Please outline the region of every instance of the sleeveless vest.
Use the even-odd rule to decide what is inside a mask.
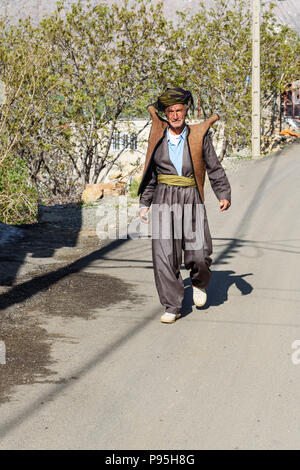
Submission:
[[[204,204],[204,185],[206,169],[203,157],[203,138],[208,129],[220,118],[217,114],[213,114],[210,118],[199,124],[187,125],[188,129],[188,134],[186,138],[186,142],[185,149],[188,150],[193,171],[197,186],[202,201]],[[147,107],[152,119],[152,124],[148,141],[148,145],[144,167],[142,177],[137,194],[141,194],[146,186],[148,177],[151,173],[150,171],[154,156],[163,142],[165,136],[165,132],[169,122],[159,116],[154,107],[152,105]],[[186,153],[184,151],[183,162],[183,169],[184,167],[184,162],[187,157]],[[183,176],[191,176],[188,174],[183,174]],[[162,147],[159,151],[163,151]],[[176,174],[176,171],[174,167],[175,173],[172,174]]]

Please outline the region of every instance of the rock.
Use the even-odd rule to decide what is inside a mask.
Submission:
[[[112,180],[114,180],[120,178],[122,176],[122,172],[121,171],[117,171],[119,172],[112,173],[109,175],[109,179]]]
[[[90,203],[95,202],[101,198],[101,197],[105,197],[113,195],[117,196],[121,195],[125,195],[126,187],[126,182],[113,182],[111,183],[106,183],[88,184],[82,194],[82,201],[86,203]]]
[[[98,184],[89,184],[85,189],[82,194],[81,198],[84,203],[92,203],[98,200],[103,197],[104,193],[104,189],[100,188]]]
[[[125,195],[126,189],[126,183],[124,182],[116,182],[114,183],[99,183],[99,187],[100,185],[104,192],[104,197],[112,195],[118,196],[121,195]]]

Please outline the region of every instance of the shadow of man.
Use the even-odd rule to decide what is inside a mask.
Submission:
[[[210,282],[206,290],[208,298],[207,303],[202,307],[196,307],[197,309],[206,310],[214,306],[219,306],[228,300],[228,291],[231,286],[234,285],[239,289],[242,295],[248,295],[253,291],[253,287],[244,278],[253,274],[251,273],[243,274],[239,275],[235,275],[235,271],[230,270],[224,271],[213,271]],[[194,303],[193,300],[193,292],[189,276],[184,280],[185,292],[181,312],[183,317],[192,312]]]

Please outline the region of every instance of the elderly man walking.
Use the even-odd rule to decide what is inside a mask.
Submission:
[[[168,88],[155,104],[148,107],[152,122],[142,179],[138,190],[140,219],[146,223],[150,223],[147,214],[152,203],[152,233],[152,256],[155,282],[160,301],[164,308],[160,321],[164,323],[174,323],[180,316],[180,311],[184,293],[184,286],[180,271],[183,251],[185,268],[190,271],[190,277],[193,290],[193,300],[196,306],[204,306],[207,300],[206,288],[211,278],[210,264],[211,266],[212,242],[204,202],[204,179],[207,172],[212,188],[219,201],[221,211],[226,211],[231,205],[231,188],[224,170],[218,159],[208,133],[209,127],[220,118],[215,114],[200,124],[186,125],[187,110],[193,105],[192,93],[180,88]],[[166,119],[161,118],[157,111],[165,112]]]

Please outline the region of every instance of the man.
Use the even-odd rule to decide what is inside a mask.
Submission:
[[[184,287],[180,271],[183,249],[185,268],[189,270],[193,291],[193,300],[196,306],[204,306],[207,299],[206,289],[211,277],[210,264],[211,266],[212,243],[204,203],[204,182],[206,170],[213,190],[219,201],[221,211],[225,211],[231,206],[231,188],[223,168],[218,159],[208,134],[209,127],[220,118],[216,113],[202,123],[194,125],[186,125],[186,118],[189,107],[194,105],[191,92],[178,88],[168,88],[164,94],[160,96],[155,104],[147,107],[152,119],[152,124],[142,179],[138,191],[140,197],[139,212],[142,222],[149,223],[147,213],[152,203],[153,227],[157,235],[152,237],[152,255],[155,281],[160,301],[165,310],[160,319],[162,323],[174,323],[180,316],[180,310],[184,294]],[[166,120],[159,116],[156,110],[165,112]],[[162,214],[163,236],[160,230],[160,212]],[[189,243],[196,238],[196,243]]]

